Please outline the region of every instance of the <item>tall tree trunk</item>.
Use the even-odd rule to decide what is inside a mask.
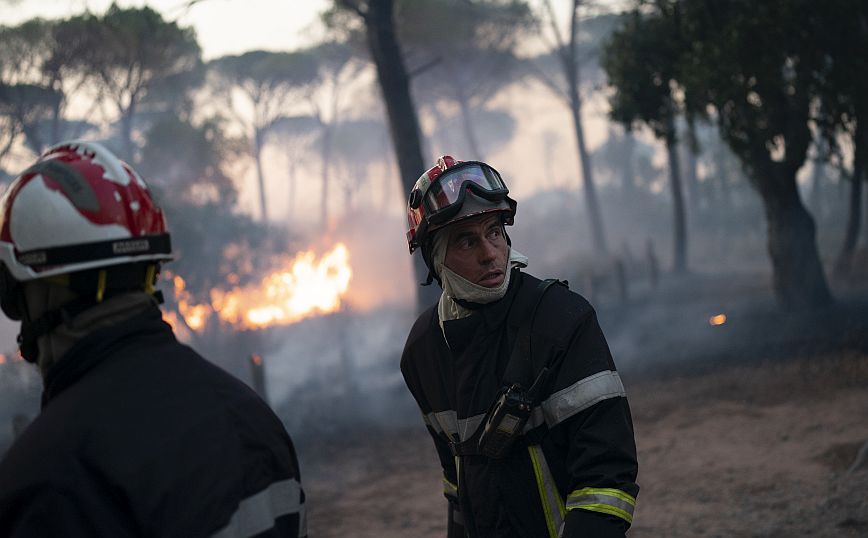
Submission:
[[[696,126],[691,120],[687,120],[687,135],[684,146],[684,157],[687,161],[684,170],[685,191],[687,192],[687,198],[690,204],[690,208],[694,215],[699,215],[699,174],[697,170],[699,163],[699,143],[696,139]]]
[[[333,125],[324,125],[321,150],[321,197],[320,220],[322,229],[326,231],[328,224],[328,203],[330,176]]]
[[[795,177],[795,170],[780,163],[771,163],[757,171],[769,177],[766,181],[756,181],[764,205],[768,230],[768,247],[773,269],[773,286],[777,298],[784,308],[795,310],[825,306],[833,301],[827,284],[817,246],[815,222],[800,199]]]
[[[681,274],[687,271],[687,236],[684,197],[679,162],[677,137],[674,120],[671,116],[668,120],[669,130],[665,140],[668,159],[670,184],[673,207],[673,272]]]
[[[130,162],[134,161],[132,137],[132,129],[136,106],[136,101],[132,98],[129,104],[125,111],[122,112],[121,123],[121,141],[124,154],[123,157],[126,161]]]
[[[633,201],[636,199],[636,194],[634,157],[636,142],[631,131],[626,130],[624,134],[624,152],[622,156],[622,191],[626,200]]]
[[[428,152],[432,154],[436,150],[438,155],[445,153],[451,154],[455,145],[447,134],[451,130],[442,127],[446,125],[446,120],[435,103],[425,108],[434,119],[435,125],[429,136],[422,134],[423,151],[427,148]]]
[[[603,256],[608,250],[603,228],[602,219],[595,184],[593,180],[592,169],[589,155],[586,147],[581,116],[581,102],[576,85],[571,84],[570,92],[571,110],[582,177],[582,183],[590,224],[595,251]]]
[[[259,190],[260,214],[263,223],[268,224],[269,221],[267,211],[266,198],[266,188],[261,156],[263,147],[262,132],[256,128],[254,131],[254,145],[253,150]]]
[[[579,83],[580,69],[577,56],[578,22],[578,14],[579,0],[574,0],[572,12],[569,47],[567,53],[563,56],[565,75],[567,82],[569,99],[576,140],[580,166],[582,174],[582,182],[595,251],[603,256],[608,251],[603,228],[601,213],[592,172],[590,157],[586,146],[581,115],[582,102],[579,91]]]
[[[471,116],[471,110],[466,96],[463,90],[456,83],[456,94],[460,112],[462,125],[471,155],[470,160],[485,161],[485,157],[482,152],[479,144],[478,139]]]
[[[287,198],[287,220],[293,219],[294,212],[296,189],[296,167],[295,160],[289,155],[288,169]]]
[[[417,115],[410,92],[409,81],[402,53],[398,42],[394,24],[394,6],[392,0],[369,0],[364,17],[367,43],[376,67],[378,81],[388,116],[390,132],[395,149],[404,193],[407,198],[419,175],[425,170]],[[436,286],[418,288],[417,299],[417,309],[421,311],[436,301],[440,293]],[[414,271],[417,281],[423,282],[427,279],[428,270],[419,254],[414,259]]]
[[[823,211],[822,203],[821,186],[825,169],[825,164],[828,158],[828,150],[824,141],[821,138],[816,141],[816,148],[817,154],[814,158],[811,180],[810,202],[809,205],[815,218],[820,219]]]
[[[864,220],[865,226],[864,224],[863,237],[863,245],[868,249],[868,194],[865,197],[865,204],[864,208],[866,217]],[[868,183],[868,174],[863,173],[863,179]]]
[[[64,98],[62,96],[54,105],[52,111],[51,127],[49,145],[57,144],[61,139],[61,135],[60,131]]]
[[[862,123],[857,123],[853,144],[854,148],[853,171],[851,182],[848,216],[844,241],[840,252],[836,260],[834,272],[840,276],[846,275],[849,271],[852,257],[858,238],[860,226],[861,212],[862,185],[864,176],[864,148],[861,143],[865,138],[864,133],[866,129]]]

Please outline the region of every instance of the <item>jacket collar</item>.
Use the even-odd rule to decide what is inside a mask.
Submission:
[[[45,375],[42,402],[43,409],[55,397],[103,362],[117,349],[129,345],[131,341],[146,335],[163,332],[173,337],[171,327],[163,321],[160,309],[155,305],[142,312],[112,326],[97,330],[83,337],[70,348]]]

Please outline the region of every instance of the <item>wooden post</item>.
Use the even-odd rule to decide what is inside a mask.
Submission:
[[[647,242],[647,249],[646,254],[649,267],[649,277],[652,290],[656,289],[659,281],[659,263],[656,255],[653,241],[649,238]]]
[[[620,301],[622,305],[627,303],[629,298],[628,289],[628,284],[625,265],[621,259],[615,259],[615,270]]]

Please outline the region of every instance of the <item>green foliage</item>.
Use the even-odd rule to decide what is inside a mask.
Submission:
[[[713,106],[720,124],[722,136],[741,159],[758,177],[773,160],[782,160],[793,174],[803,163],[812,138],[808,123],[811,116],[811,106],[815,93],[815,76],[822,63],[822,55],[813,36],[825,30],[817,26],[820,9],[815,2],[774,1],[758,3],[741,0],[718,5],[705,5],[698,2],[685,2],[683,13],[692,46],[684,57],[682,80],[687,90],[695,95],[698,103]]]
[[[34,154],[40,154],[45,145],[45,141],[40,127],[46,119],[51,117],[54,110],[59,106],[61,95],[55,90],[38,85],[26,84],[4,85],[0,84],[0,116],[8,119],[12,133],[19,132],[23,134],[25,143]]]
[[[288,52],[275,52],[256,50],[237,55],[222,57],[212,61],[210,67],[218,76],[220,82],[229,87],[237,87],[243,90],[256,105],[277,108],[292,96],[293,91],[310,85],[317,81],[318,73],[317,59],[312,55],[304,51]]]
[[[85,18],[81,29],[89,25],[91,31],[87,59],[109,88],[114,88],[116,93],[125,91],[134,92],[145,88],[158,79],[192,69],[200,62],[200,50],[193,29],[179,27],[176,22],[165,21],[160,14],[148,7],[123,9],[113,4],[102,17]]]
[[[237,192],[227,172],[228,163],[234,160],[245,149],[240,141],[226,138],[224,122],[217,118],[208,119],[200,127],[173,117],[167,117],[153,124],[147,134],[139,168],[140,172],[162,188],[172,192],[173,198],[200,205],[205,202],[231,208],[236,201]]]
[[[480,150],[485,154],[499,150],[511,141],[516,132],[516,120],[514,116],[509,110],[501,109],[478,108],[470,110],[470,120],[480,137]],[[460,133],[463,126],[462,118],[453,116],[448,118],[444,118],[442,122],[437,123],[434,128],[435,132],[432,137],[433,153],[438,154],[448,153],[460,145]]]
[[[526,2],[515,0],[468,2],[460,0],[401,0],[396,3],[396,20],[399,30],[399,37],[406,54],[409,69],[430,66],[415,77],[415,87],[418,93],[429,100],[440,98],[450,100],[463,99],[471,101],[471,107],[483,104],[512,80],[518,63],[515,54],[520,39],[527,35],[532,26],[532,16]]]
[[[201,53],[194,31],[190,28],[181,28],[177,23],[164,20],[160,14],[148,7],[125,9],[113,4],[102,16],[86,14],[72,20],[67,30],[74,34],[73,41],[78,47],[72,60],[77,68],[86,72],[97,80],[101,94],[113,103],[120,116],[121,153],[125,158],[133,160],[135,156],[133,137],[139,106],[158,89],[164,89],[167,84],[175,88],[174,92],[161,92],[162,96],[176,102],[183,102],[193,87],[170,84],[172,80],[197,70],[201,62]]]
[[[606,83],[606,75],[600,64],[603,48],[616,28],[621,23],[621,15],[607,14],[600,14],[581,19],[576,36],[576,62],[580,68],[581,74],[579,82],[581,86],[580,90],[586,93],[597,90]],[[564,74],[565,51],[560,49],[556,44],[540,54],[524,59],[523,72],[543,83],[558,96],[568,96],[567,80]],[[541,35],[547,35],[544,22],[536,19],[537,32]]]
[[[832,0],[824,3],[824,31],[814,37],[820,41],[820,47],[824,52],[824,67],[819,74],[817,88],[820,93],[823,112],[816,120],[833,152],[841,154],[839,132],[847,133],[854,141],[854,149],[859,152],[868,152],[868,140],[862,138],[868,133],[868,56],[865,52],[868,48],[868,3],[843,0]],[[861,116],[863,127],[862,134],[856,129]]]
[[[864,3],[841,0],[820,3],[803,0],[704,2],[697,0],[661,0],[627,15],[605,48],[603,63],[614,91],[611,101],[613,118],[626,124],[644,122],[660,136],[665,133],[665,114],[679,110],[689,115],[707,116],[710,112],[720,127],[721,136],[752,173],[753,179],[758,181],[773,162],[782,163],[792,174],[803,164],[812,138],[811,126],[821,127],[832,140],[835,131],[855,119],[855,103],[868,94],[868,63],[864,51],[868,43],[868,8]]]
[[[673,21],[658,15],[645,15],[637,10],[624,16],[621,27],[613,32],[603,49],[601,64],[606,72],[614,91],[610,98],[610,117],[630,128],[638,123],[647,124],[658,138],[674,137],[672,117],[677,113],[678,106],[673,97],[673,89],[680,75],[678,68],[681,52],[678,45]]]

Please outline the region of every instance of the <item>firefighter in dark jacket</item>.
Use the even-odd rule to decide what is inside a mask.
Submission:
[[[304,501],[293,444],[280,421],[252,390],[177,341],[170,326],[163,322],[154,286],[161,262],[171,259],[170,239],[163,216],[140,176],[101,145],[85,142],[66,142],[53,147],[10,185],[0,204],[0,303],[6,316],[21,322],[20,349],[23,358],[38,365],[44,381],[41,415],[18,438],[0,463],[0,537],[296,537],[305,535]]]
[[[409,200],[409,251],[420,250],[429,269],[444,290],[438,303],[420,315],[408,337],[401,361],[402,374],[421,410],[442,464],[444,492],[448,500],[449,537],[594,537],[623,537],[631,524],[637,493],[637,463],[631,416],[624,389],[590,303],[561,283],[541,280],[520,271],[528,259],[513,249],[503,226],[512,224],[516,206],[498,172],[482,162],[461,162],[445,155],[417,181]]]

